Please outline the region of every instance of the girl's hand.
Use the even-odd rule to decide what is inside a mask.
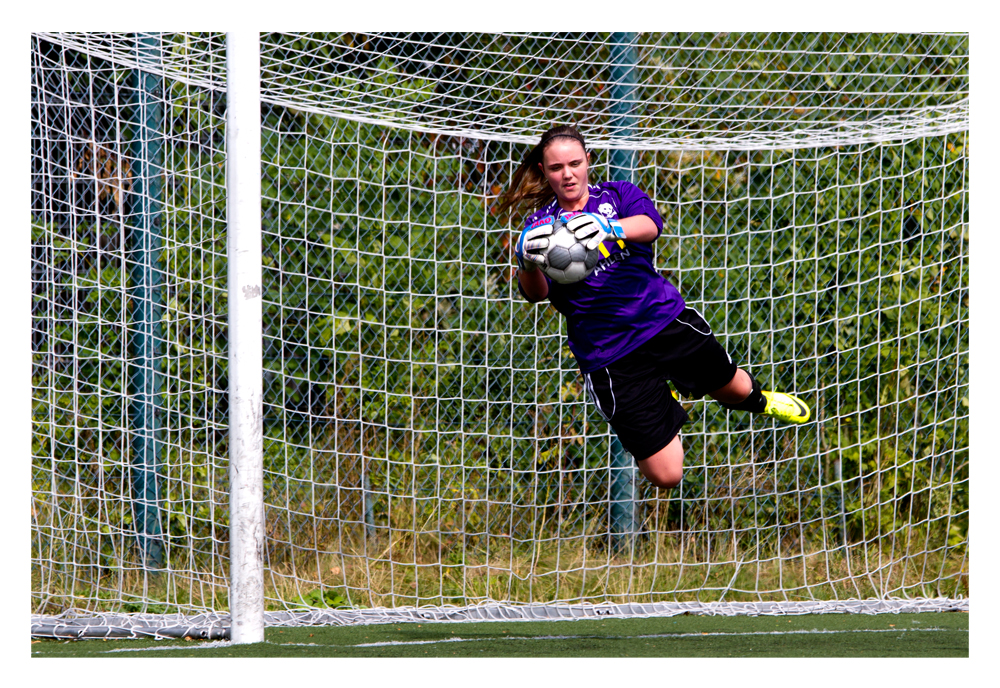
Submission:
[[[516,242],[514,252],[519,268],[523,271],[528,272],[536,270],[540,266],[545,266],[544,250],[549,246],[548,236],[552,234],[554,218],[549,215],[524,228]]]
[[[611,220],[600,214],[594,213],[578,213],[567,217],[567,226],[574,234],[578,240],[584,243],[588,251],[592,250],[607,239],[612,238],[624,240],[625,234],[621,224],[618,220]]]

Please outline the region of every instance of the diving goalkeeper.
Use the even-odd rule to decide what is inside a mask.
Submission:
[[[669,382],[686,397],[711,396],[727,409],[763,414],[794,424],[809,421],[810,412],[803,400],[785,393],[762,390],[756,379],[735,364],[700,313],[686,305],[675,286],[654,270],[652,243],[661,234],[663,221],[649,197],[629,182],[603,182],[590,186],[588,176],[589,157],[583,136],[571,125],[547,130],[517,170],[501,201],[500,212],[530,212],[515,246],[520,293],[531,303],[546,299],[567,318],[569,345],[582,372],[588,395],[636,461],[640,472],[658,488],[673,488],[682,481],[683,451],[679,431],[689,416],[670,391]],[[541,269],[554,216],[573,212],[567,224],[589,249],[600,248],[601,259],[585,280],[567,285],[550,280]]]

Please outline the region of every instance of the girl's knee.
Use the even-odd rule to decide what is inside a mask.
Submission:
[[[753,390],[753,381],[749,374],[738,367],[731,381],[721,388],[713,391],[709,392],[709,396],[723,404],[738,404],[747,398]]]
[[[658,489],[671,489],[676,487],[682,482],[683,472],[681,468],[675,471],[668,471],[647,477]]]
[[[652,484],[661,489],[672,489],[681,483],[683,475],[683,451],[679,437],[675,437],[673,441],[654,455],[644,460],[638,462],[640,471]]]

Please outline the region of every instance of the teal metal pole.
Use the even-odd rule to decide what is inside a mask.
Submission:
[[[366,535],[368,539],[373,541],[377,535],[374,512],[375,498],[371,488],[370,477],[370,464],[364,468],[363,487],[363,506]]]
[[[141,67],[158,65],[161,61],[159,38],[156,34],[136,34],[136,54],[141,68],[134,70],[133,145],[134,169],[128,252],[132,309],[130,331],[131,354],[129,364],[130,397],[129,406],[131,437],[131,482],[135,533],[144,566],[149,569],[163,569],[165,556],[159,507],[160,499],[161,447],[158,409],[161,403],[163,379],[161,364],[163,340],[160,254],[162,246],[163,110],[162,77]]]
[[[627,138],[633,136],[635,124],[636,68],[636,33],[612,33],[611,40],[610,96],[611,100],[611,134],[616,138]],[[610,536],[612,548],[618,551],[627,549],[637,529],[635,494],[635,467],[631,457],[626,453],[617,437],[613,437],[611,445],[610,519]],[[634,151],[623,149],[612,149],[609,172],[611,180],[635,181]]]
[[[635,111],[637,92],[636,88],[637,82],[636,72],[637,58],[636,44],[637,38],[635,33],[627,32],[611,33],[610,42],[610,90],[611,108],[610,133],[617,138],[631,138],[635,132]],[[624,149],[613,149],[611,153],[610,166],[610,179],[615,180],[634,181],[635,163],[635,151]]]
[[[637,530],[636,503],[635,465],[631,455],[625,451],[617,437],[613,437],[611,444],[611,474],[610,497],[611,545],[614,550],[622,551],[628,548]]]

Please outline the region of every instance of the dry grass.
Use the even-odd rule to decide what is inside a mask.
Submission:
[[[306,502],[294,512],[281,512],[268,517],[265,584],[270,609],[331,605],[375,607],[469,605],[491,601],[518,603],[599,602],[836,600],[881,597],[956,597],[969,595],[967,542],[950,547],[914,527],[844,548],[828,548],[801,529],[681,530],[669,520],[665,505],[646,520],[653,531],[620,548],[610,547],[599,519],[561,523],[561,512],[544,513],[523,532],[504,532],[512,514],[478,516],[470,509],[444,514],[440,510],[418,511],[416,500],[401,500],[392,507],[392,520],[376,527],[364,525],[363,504],[357,494],[353,501],[340,499],[340,513],[321,514]],[[167,611],[220,610],[227,608],[228,586],[225,542],[216,542],[198,558],[182,549],[174,549],[169,571],[148,576],[132,553],[112,568],[80,565],[84,553],[52,550],[32,561],[32,612],[54,614],[69,608],[97,611]],[[79,562],[74,566],[49,564],[54,560]]]
[[[468,549],[403,532],[388,542],[365,541],[342,552],[305,552],[266,569],[266,595],[270,609],[344,605],[370,607],[469,605],[491,601],[518,603],[579,602],[792,601],[911,597],[969,597],[968,558],[929,552],[890,559],[873,544],[853,546],[848,557],[841,551],[788,552],[757,560],[731,542],[716,544],[709,556],[695,556],[693,544],[666,532],[637,541],[634,547],[616,553],[596,538],[555,541],[516,542],[508,538],[493,538]],[[55,614],[70,608],[104,611],[189,612],[227,608],[228,584],[223,577],[195,571],[174,570],[149,576],[137,568],[102,575],[42,576],[34,567],[32,588],[46,592],[33,594],[32,613]]]
[[[465,605],[493,601],[524,603],[560,602],[749,601],[860,599],[887,596],[930,597],[969,596],[968,561],[957,554],[922,553],[891,559],[874,544],[854,546],[846,557],[843,551],[790,551],[758,560],[733,542],[717,543],[707,557],[693,554],[700,547],[666,532],[637,541],[634,548],[616,552],[595,537],[518,543],[508,538],[491,538],[478,547],[461,550],[405,533],[379,548],[369,547],[374,556],[366,557],[360,550],[322,554],[316,567],[286,563],[272,568],[268,596],[277,607],[279,600],[294,604],[303,590],[328,589],[353,606],[386,607],[421,605]]]

